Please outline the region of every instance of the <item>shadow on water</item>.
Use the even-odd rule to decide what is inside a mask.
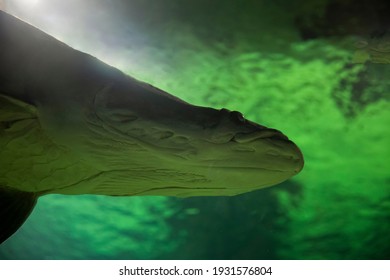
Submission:
[[[183,240],[176,250],[165,255],[160,258],[189,259],[278,259],[276,252],[279,245],[276,234],[284,231],[283,226],[275,222],[283,216],[284,221],[288,219],[278,203],[276,192],[288,192],[298,201],[302,186],[295,182],[288,181],[275,188],[269,188],[248,193],[233,197],[196,197],[184,199],[172,199],[172,203],[179,205],[177,214],[172,216],[168,221],[173,230],[175,236],[171,237]]]

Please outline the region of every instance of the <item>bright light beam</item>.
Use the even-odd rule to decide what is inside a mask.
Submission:
[[[40,0],[14,0],[15,2],[19,2],[20,5],[26,7],[33,7],[40,3],[42,1]]]

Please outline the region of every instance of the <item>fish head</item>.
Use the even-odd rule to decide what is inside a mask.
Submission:
[[[245,119],[241,113],[224,109],[218,110],[205,107],[194,106],[146,84],[130,83],[122,87],[118,84],[105,87],[95,96],[93,120],[89,122],[92,129],[96,134],[90,137],[93,141],[87,145],[91,147],[98,145],[105,146],[91,152],[97,155],[101,152],[106,154],[104,164],[116,164],[113,169],[128,169],[130,173],[144,174],[145,181],[151,180],[138,194],[187,196],[208,195],[234,195],[280,183],[300,172],[304,162],[302,154],[297,146],[278,130],[268,128]],[[132,87],[131,95],[126,91]]]

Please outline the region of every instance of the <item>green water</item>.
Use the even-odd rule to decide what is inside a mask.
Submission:
[[[31,216],[19,231],[0,247],[0,259],[264,259],[390,259],[390,101],[390,64],[366,62],[362,64],[352,62],[356,51],[354,43],[361,38],[369,38],[371,30],[386,24],[381,1],[370,1],[370,8],[365,18],[361,18],[362,8],[343,1],[299,1],[294,6],[287,1],[183,1],[133,1],[122,1],[114,1],[109,5],[101,1],[84,1],[84,10],[73,12],[78,1],[68,1],[68,9],[54,5],[50,8],[51,16],[72,17],[77,28],[71,25],[45,26],[45,18],[31,15],[16,6],[10,7],[16,13],[75,47],[94,54],[139,79],[147,81],[194,104],[219,108],[224,107],[242,112],[249,119],[281,130],[301,148],[305,157],[305,167],[301,174],[278,186],[234,197],[210,197],[182,199],[163,197],[43,196]],[[95,4],[104,6],[104,12],[92,13]]]

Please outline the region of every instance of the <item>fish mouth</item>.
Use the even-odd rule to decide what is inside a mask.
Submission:
[[[253,132],[245,133],[240,132],[235,134],[230,141],[233,151],[237,154],[236,158],[216,159],[203,160],[202,162],[213,165],[213,167],[223,170],[234,170],[244,172],[246,171],[251,172],[255,171],[264,172],[268,171],[272,172],[289,173],[293,176],[300,172],[303,168],[304,164],[303,154],[296,144],[290,140],[282,133],[275,129],[264,128]]]
[[[243,163],[238,165],[235,161],[232,165],[227,165],[226,162],[228,160],[203,160],[201,165],[193,165],[194,167],[201,168],[208,168],[213,167],[211,169],[226,172],[238,172],[243,174],[248,173],[252,173],[259,172],[263,173],[265,172],[290,174],[291,177],[297,174],[303,169],[304,163],[303,158],[294,158],[290,156],[284,156],[286,157],[278,156],[271,156],[269,157],[273,162],[277,162],[277,164],[260,164],[260,167],[253,164]]]
[[[233,136],[232,141],[234,141],[241,144],[249,143],[259,139],[269,139],[290,141],[287,136],[284,135],[284,134],[277,130],[273,129],[261,129],[263,130],[259,130],[249,133],[238,133]]]

